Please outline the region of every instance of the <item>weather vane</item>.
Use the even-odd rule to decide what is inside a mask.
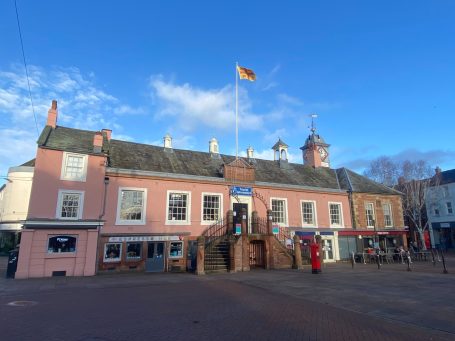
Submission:
[[[316,114],[312,114],[310,115],[311,117],[311,129],[310,129],[313,134],[314,134],[316,130],[314,122],[314,119],[318,117],[318,115]]]

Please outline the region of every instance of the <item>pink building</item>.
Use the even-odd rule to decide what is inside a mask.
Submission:
[[[191,271],[196,269],[197,240],[202,234],[205,238],[206,254],[205,265],[207,269],[216,258],[222,258],[220,269],[238,270],[256,266],[268,268],[292,266],[292,254],[288,249],[293,233],[304,235],[321,235],[326,247],[325,261],[339,261],[338,238],[339,232],[352,231],[351,212],[348,192],[340,183],[336,170],[330,168],[328,145],[313,131],[302,148],[305,164],[295,164],[287,162],[287,145],[280,139],[274,147],[275,161],[255,159],[251,147],[247,152],[248,157],[239,159],[219,153],[218,142],[213,138],[209,143],[209,152],[203,152],[173,149],[171,136],[164,137],[164,147],[134,143],[111,139],[111,130],[104,129],[98,132],[81,130],[57,126],[57,104],[54,100],[48,115],[48,122],[39,139],[28,217],[23,230],[16,278],[24,278],[63,275],[72,276],[89,276],[101,271]],[[229,248],[228,240],[234,246],[240,226],[244,227],[243,235],[248,234],[249,266],[233,267],[236,257],[235,247]],[[275,237],[263,229],[268,213],[273,221]],[[210,254],[207,241],[217,239],[217,255]]]

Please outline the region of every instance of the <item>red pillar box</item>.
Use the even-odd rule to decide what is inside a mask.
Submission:
[[[321,268],[320,255],[319,245],[316,243],[312,243],[310,246],[311,250],[311,254],[312,272],[313,274],[317,274],[321,272]]]

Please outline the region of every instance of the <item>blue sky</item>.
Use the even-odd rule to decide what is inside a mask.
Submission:
[[[271,147],[280,136],[288,145],[292,162],[302,163],[301,148],[309,132],[310,113],[319,114],[316,123],[318,131],[330,145],[331,167],[345,166],[360,172],[371,160],[384,154],[398,160],[423,158],[443,169],[455,168],[455,139],[453,133],[455,122],[455,3],[451,1],[291,1],[284,2],[243,1],[45,1],[17,0],[39,131],[43,128],[51,99],[59,101],[59,125],[87,129],[112,128],[114,138],[161,145],[165,133],[172,134],[174,147],[207,151],[209,138],[217,137],[222,154],[235,154],[234,98],[235,80],[235,62],[255,70],[257,82],[240,81],[239,150],[244,151],[251,144],[257,157],[272,158]],[[28,95],[13,0],[0,2],[0,175],[5,175],[8,168],[34,158],[37,135]]]

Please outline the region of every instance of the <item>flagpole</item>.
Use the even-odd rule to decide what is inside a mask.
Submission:
[[[236,118],[235,116],[236,132],[236,161],[238,158],[238,62],[236,62],[236,66],[235,70],[236,76],[236,90],[235,88],[236,96],[236,106],[235,110]]]

